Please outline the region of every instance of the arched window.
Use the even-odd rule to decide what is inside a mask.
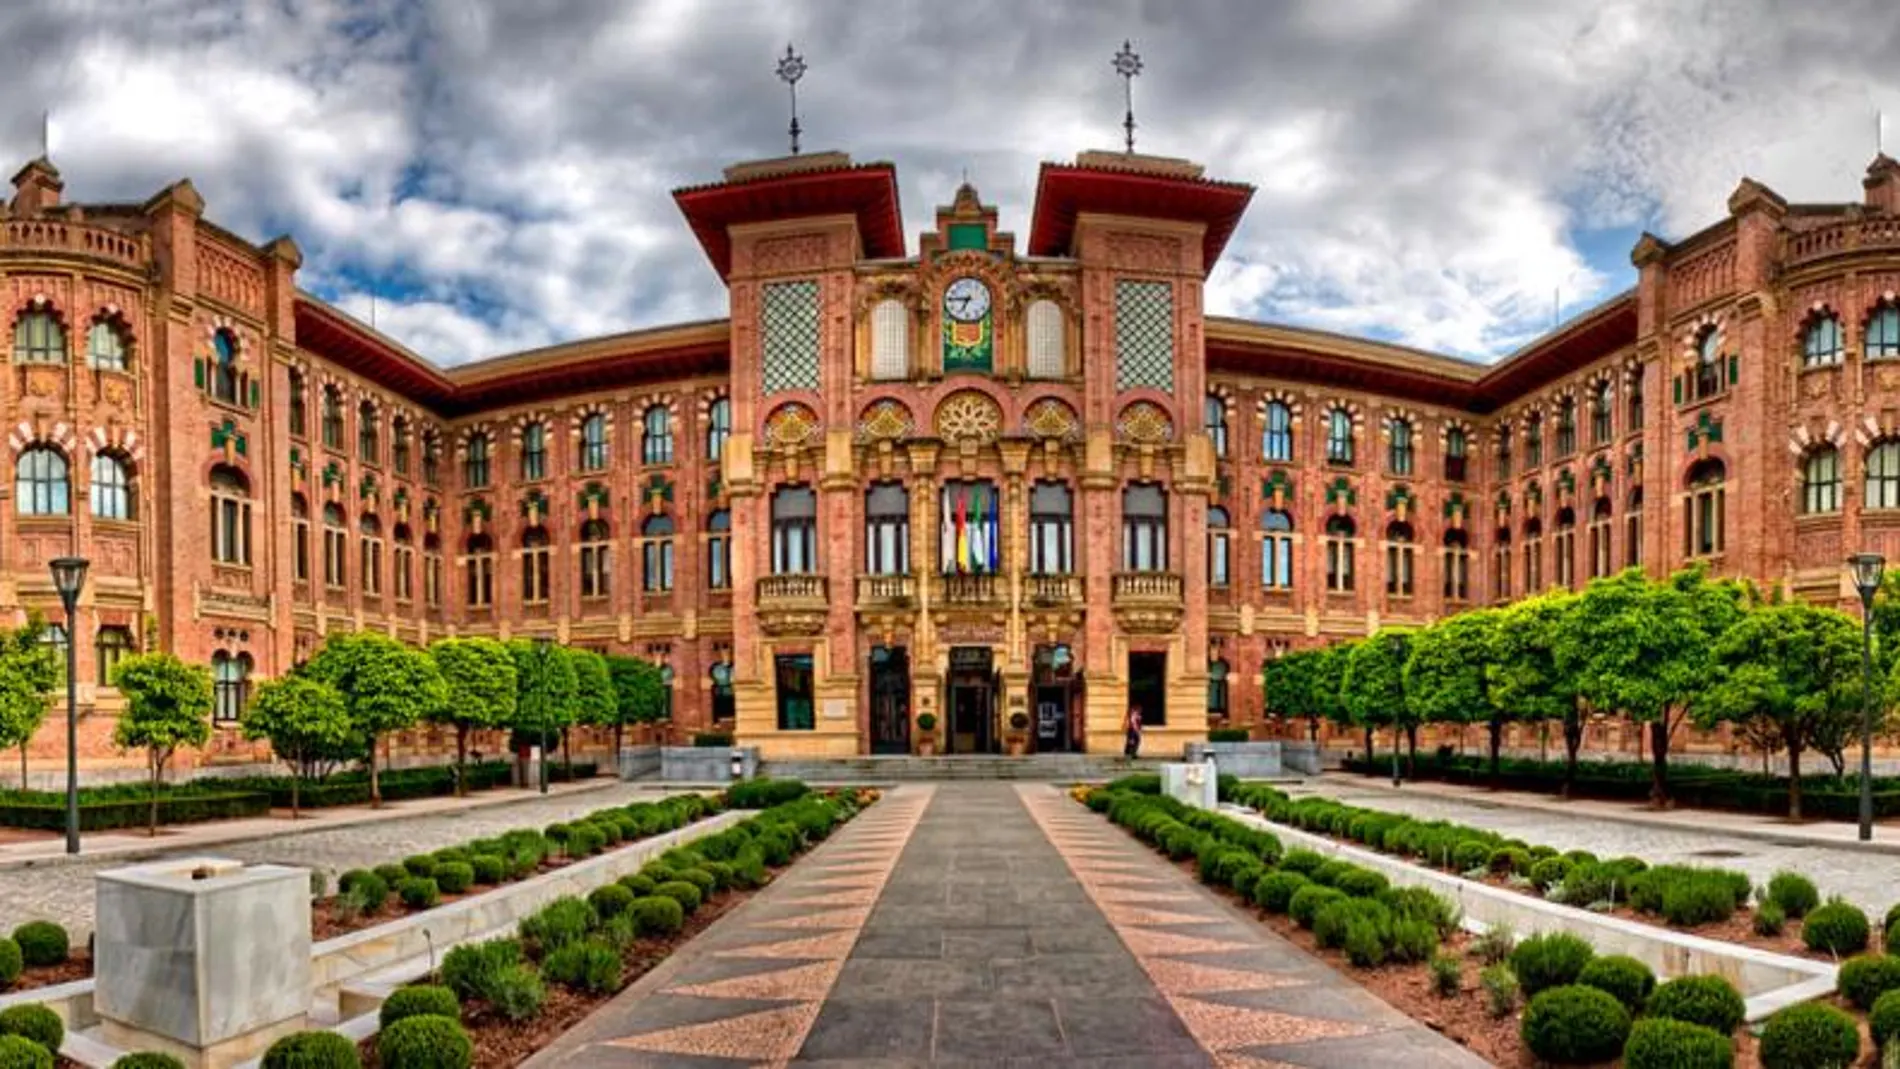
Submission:
[[[1589,531],[1590,578],[1606,577],[1612,569],[1611,536],[1612,505],[1608,497],[1599,497],[1593,506]]]
[[[1839,453],[1833,446],[1823,446],[1810,451],[1802,463],[1802,512],[1807,514],[1830,513],[1840,510],[1840,487]]]
[[[433,428],[425,428],[422,434],[422,476],[426,484],[433,486],[439,485],[440,477],[441,443],[438,432]]]
[[[327,448],[339,450],[343,449],[344,427],[343,402],[340,389],[331,383],[322,388],[321,415],[321,432],[323,443]]]
[[[1207,715],[1223,717],[1227,716],[1229,711],[1229,666],[1224,660],[1214,659],[1208,663]]]
[[[323,514],[325,553],[325,582],[327,587],[334,590],[342,590],[346,585],[346,555],[347,541],[344,512],[338,504],[332,503],[324,505]]]
[[[65,626],[59,623],[48,623],[40,634],[40,642],[52,650],[57,668],[59,684],[63,687],[68,678],[67,632]]]
[[[291,504],[293,543],[293,579],[297,582],[308,582],[310,575],[310,517],[307,501],[301,493],[293,493]]]
[[[1231,584],[1231,525],[1229,515],[1225,509],[1217,507],[1208,507],[1206,515],[1208,546],[1208,580],[1210,587],[1225,588]]]
[[[1864,496],[1864,507],[1868,509],[1889,509],[1900,508],[1900,439],[1879,441],[1867,451]]]
[[[1560,510],[1557,518],[1555,539],[1557,584],[1562,587],[1573,588],[1575,584],[1575,570],[1576,518],[1574,510],[1566,507]]]
[[[1446,446],[1444,470],[1446,480],[1454,482],[1462,482],[1466,479],[1467,469],[1468,439],[1464,427],[1452,426],[1446,432]]]
[[[94,369],[121,372],[128,371],[126,335],[120,326],[109,320],[98,320],[93,323],[88,332],[88,365]]]
[[[674,458],[673,438],[670,421],[670,414],[664,406],[656,405],[646,409],[643,420],[642,457],[645,465],[670,465]]]
[[[1228,435],[1226,407],[1224,399],[1215,394],[1210,393],[1205,396],[1203,409],[1204,429],[1210,440],[1216,457],[1225,458],[1228,454]]]
[[[1532,468],[1540,467],[1543,462],[1544,442],[1543,417],[1541,412],[1534,412],[1527,418],[1525,428],[1525,439],[1526,443],[1525,454],[1527,467]]]
[[[247,652],[234,655],[220,649],[213,654],[212,665],[214,684],[214,722],[235,723],[239,721],[248,703],[249,679],[253,666],[253,660]]]
[[[1839,319],[1830,313],[1817,315],[1810,319],[1803,331],[1803,365],[1808,368],[1830,366],[1839,363],[1842,357],[1842,334]]]
[[[1511,596],[1511,579],[1513,567],[1513,560],[1511,550],[1511,532],[1509,527],[1501,525],[1496,532],[1493,557],[1494,601],[1505,601]]]
[[[1643,492],[1640,486],[1632,490],[1627,504],[1625,520],[1625,567],[1638,567],[1642,565],[1642,532]]]
[[[1125,488],[1122,497],[1122,565],[1125,572],[1157,572],[1167,570],[1169,558],[1168,547],[1167,499],[1164,491],[1158,484],[1134,484]]]
[[[707,517],[708,587],[713,590],[729,590],[732,583],[730,565],[730,514],[725,510],[716,510]]]
[[[477,534],[469,537],[465,543],[466,599],[470,607],[483,608],[492,606],[495,557],[494,541],[489,534]]]
[[[879,301],[873,308],[870,321],[871,343],[871,378],[878,380],[901,380],[908,377],[910,310],[902,300],[892,298]]]
[[[1386,546],[1386,592],[1388,596],[1409,597],[1415,592],[1415,558],[1414,533],[1412,527],[1404,522],[1395,521],[1388,524],[1385,534]]]
[[[1328,413],[1327,424],[1327,460],[1329,464],[1350,465],[1354,461],[1354,450],[1352,420],[1349,412],[1343,409],[1335,408]]]
[[[465,488],[473,489],[488,487],[490,478],[490,439],[486,433],[478,433],[470,436],[466,444],[466,451],[464,463],[464,478]]]
[[[1694,399],[1699,400],[1712,397],[1720,393],[1724,386],[1721,364],[1720,334],[1713,326],[1705,329],[1698,343],[1698,355],[1693,379]]]
[[[1326,547],[1327,585],[1328,592],[1348,592],[1355,588],[1355,543],[1356,528],[1351,518],[1336,515],[1327,520],[1324,528]]]
[[[443,581],[442,558],[440,536],[433,533],[424,535],[423,548],[423,580],[425,605],[432,609],[441,607]]]
[[[1468,536],[1461,529],[1449,529],[1443,535],[1443,595],[1447,600],[1464,601],[1470,598],[1470,557]]]
[[[610,571],[611,547],[609,526],[604,520],[589,520],[582,524],[579,534],[579,580],[580,594],[583,599],[606,598],[610,592]]]
[[[411,528],[406,523],[397,523],[392,531],[394,591],[397,602],[406,603],[413,599],[414,548]]]
[[[1060,379],[1066,375],[1065,331],[1062,310],[1056,301],[1041,299],[1030,303],[1026,317],[1026,334],[1029,377],[1035,379]]]
[[[1268,402],[1265,407],[1262,437],[1262,454],[1264,459],[1270,462],[1289,462],[1292,458],[1293,442],[1290,407],[1283,402],[1274,400]]]
[[[374,402],[366,400],[359,404],[358,413],[358,445],[359,461],[372,464],[379,462],[380,453],[378,413]]]
[[[1866,324],[1863,350],[1865,359],[1874,360],[1900,357],[1900,308],[1891,303],[1881,302]]]
[[[235,405],[240,403],[240,374],[238,368],[238,347],[234,336],[227,330],[219,330],[214,336],[214,362],[211,375],[213,399],[222,403]]]
[[[707,408],[707,453],[706,458],[709,462],[717,463],[722,459],[724,446],[731,434],[731,411],[729,399],[720,398],[713,401]]]
[[[408,419],[400,414],[392,418],[391,427],[391,465],[397,474],[405,476],[409,474],[411,449],[411,429]]]
[[[97,632],[95,642],[98,685],[102,687],[111,686],[113,673],[121,661],[133,651],[132,633],[128,628],[120,626],[103,626]]]
[[[1538,593],[1543,587],[1542,530],[1541,520],[1533,517],[1524,525],[1524,540],[1523,549],[1525,594],[1530,595]]]
[[[1685,555],[1692,557],[1712,556],[1723,552],[1725,545],[1725,467],[1719,459],[1711,458],[1697,463],[1690,471],[1688,479],[1687,515],[1685,525]]]
[[[866,571],[874,575],[902,575],[909,573],[909,514],[908,495],[904,486],[895,482],[874,483],[866,492]]]
[[[307,435],[307,383],[304,375],[300,370],[293,368],[288,371],[288,408],[290,431],[294,436],[303,437]]]
[[[1591,400],[1591,439],[1593,445],[1601,445],[1609,441],[1612,435],[1612,422],[1613,402],[1611,381],[1606,377],[1592,385]]]
[[[544,604],[550,600],[551,559],[550,538],[545,528],[537,525],[526,529],[521,536],[521,577],[522,599],[525,604]]]
[[[135,500],[128,465],[122,457],[112,452],[102,452],[94,456],[91,466],[91,483],[90,504],[92,515],[99,519],[126,521],[135,519]]]
[[[1262,552],[1262,586],[1270,590],[1291,590],[1293,585],[1294,526],[1290,514],[1285,511],[1268,507],[1262,514],[1260,519]]]
[[[1507,423],[1498,426],[1496,448],[1496,463],[1499,478],[1508,478],[1512,475],[1513,457],[1513,432],[1511,426]]]
[[[535,420],[522,428],[519,461],[519,478],[525,482],[537,481],[547,478],[547,437],[545,424]]]
[[[66,360],[66,345],[63,325],[50,311],[30,311],[21,315],[16,322],[14,336],[14,359],[16,363],[49,364],[63,364]]]
[[[815,492],[809,486],[784,486],[773,492],[770,507],[772,566],[774,575],[809,574],[816,571],[816,540],[817,528]]]
[[[1043,480],[1035,482],[1030,495],[1030,572],[1039,575],[1064,575],[1072,572],[1073,550],[1073,497],[1070,489],[1065,483]]]
[[[373,515],[366,514],[359,518],[359,564],[362,580],[362,593],[367,596],[380,596],[382,592],[383,544],[379,520]]]
[[[1632,432],[1642,429],[1645,423],[1644,406],[1644,369],[1640,364],[1629,369],[1626,381],[1626,433]]]
[[[672,519],[664,515],[647,517],[642,526],[643,567],[642,584],[645,592],[656,593],[671,591],[674,583],[674,541],[675,526]]]
[[[64,515],[70,512],[68,463],[64,455],[51,445],[36,445],[22,452],[17,463],[16,482],[16,498],[18,514],[26,516],[41,515]]]
[[[1558,456],[1568,456],[1576,452],[1576,407],[1574,397],[1566,395],[1559,400],[1556,433],[1556,450]]]
[[[714,721],[729,720],[733,717],[735,704],[732,681],[732,666],[730,661],[722,660],[714,663],[708,671],[712,687],[712,714]]]
[[[605,470],[609,463],[608,422],[604,413],[593,413],[586,417],[582,425],[581,468],[591,472]]]
[[[1387,428],[1389,440],[1388,445],[1388,466],[1392,474],[1402,476],[1412,475],[1414,458],[1412,425],[1409,421],[1401,418],[1393,418],[1388,421]]]

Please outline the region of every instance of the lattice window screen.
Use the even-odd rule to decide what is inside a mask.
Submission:
[[[878,380],[902,380],[908,376],[909,336],[910,311],[901,300],[888,299],[878,302],[873,309],[871,319],[872,348],[871,377]]]
[[[1026,327],[1028,358],[1028,376],[1037,379],[1059,379],[1066,373],[1065,335],[1062,310],[1054,300],[1042,299],[1032,303],[1027,311]]]
[[[1172,284],[1163,282],[1120,280],[1116,289],[1117,390],[1149,388],[1165,391],[1173,390],[1174,348],[1172,303]]]
[[[762,389],[765,394],[794,390],[818,390],[821,383],[819,288],[815,280],[765,284],[761,303]]]

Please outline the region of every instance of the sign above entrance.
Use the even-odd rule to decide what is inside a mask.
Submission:
[[[950,666],[954,670],[990,671],[993,660],[992,651],[986,647],[953,647],[950,652]]]

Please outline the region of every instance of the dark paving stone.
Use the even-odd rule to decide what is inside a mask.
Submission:
[[[1052,1002],[1019,999],[981,1001],[940,1001],[937,1005],[937,1029],[936,1054],[943,1059],[991,1059],[1065,1054],[1066,1047]]]
[[[943,953],[945,958],[973,958],[986,960],[1002,957],[1023,957],[1032,952],[1028,928],[986,928],[964,930],[956,929],[943,931]]]
[[[1181,1054],[1195,1054],[1200,1050],[1192,1035],[1163,998],[1158,993],[1145,995],[1057,1000],[1056,1009],[1063,1033],[1071,1052],[1078,1056],[1128,1055],[1147,1052]]]
[[[1034,998],[1057,999],[1108,998],[1149,989],[1150,982],[1142,968],[1124,952],[1117,954],[1044,955],[1018,959],[998,958],[988,963],[997,998]]]
[[[866,958],[889,958],[934,959],[943,957],[943,934],[936,930],[894,929],[872,931],[867,928],[859,937],[850,955],[851,959]]]
[[[1091,924],[1066,927],[1040,927],[1029,930],[1032,953],[1040,955],[1069,954],[1100,955],[1119,953],[1127,956],[1126,946],[1115,932],[1099,920]]]
[[[826,1002],[798,1055],[802,1059],[902,1059],[926,1062],[931,1058],[936,1004],[927,998],[839,999],[834,997]]]
[[[1474,1064],[1475,1056],[1460,1046],[1420,1026],[1413,1025],[1404,1029],[1375,1033],[1363,1036],[1314,1041],[1309,1043],[1248,1047],[1245,1052],[1265,1059],[1289,1062],[1311,1069],[1363,1069],[1370,1066],[1403,1066],[1407,1069],[1465,1069]]]
[[[995,989],[989,961],[968,959],[911,960],[894,958],[861,958],[854,956],[847,960],[835,984],[831,997],[835,999],[876,999],[896,992],[920,998],[980,998],[991,994]]]

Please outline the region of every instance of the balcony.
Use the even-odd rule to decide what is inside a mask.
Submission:
[[[757,609],[761,631],[770,636],[812,636],[823,632],[829,608],[828,580],[824,575],[789,574],[761,577],[756,584]]]
[[[914,607],[916,599],[916,581],[914,576],[907,574],[875,574],[858,576],[856,586],[856,606],[859,611],[876,610],[900,610]]]
[[[996,608],[1003,600],[1007,587],[1004,577],[996,574],[946,574],[938,577],[935,599],[947,608]]]
[[[1053,608],[1066,608],[1080,606],[1086,598],[1083,577],[1079,575],[1063,574],[1026,575],[1023,590],[1023,608],[1028,609]]]
[[[1160,634],[1172,633],[1179,630],[1184,610],[1183,578],[1179,573],[1163,572],[1124,572],[1113,575],[1112,602],[1114,611],[1123,630],[1133,633]]]

